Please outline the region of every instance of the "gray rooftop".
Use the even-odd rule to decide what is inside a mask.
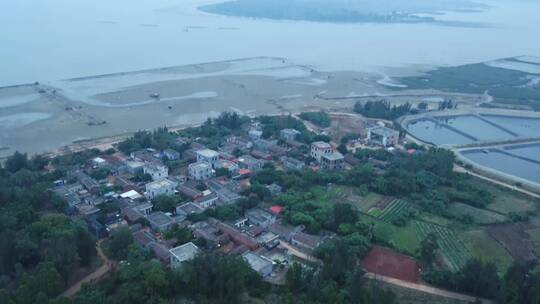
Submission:
[[[218,157],[219,155],[219,153],[213,150],[209,149],[204,149],[196,151],[196,154],[198,154],[206,158]]]
[[[379,135],[386,136],[394,136],[400,133],[396,130],[381,126],[376,126],[369,129],[372,133]]]
[[[182,262],[190,260],[194,258],[199,251],[199,249],[196,245],[191,242],[184,244],[169,250],[170,254],[175,257],[178,261]]]
[[[320,149],[329,149],[333,147],[328,143],[320,141],[317,142],[313,142],[312,145],[313,146],[315,146]]]
[[[175,187],[176,185],[176,183],[165,178],[166,179],[163,179],[151,182],[146,185],[146,188],[149,189],[160,189],[166,187]]]
[[[242,256],[248,263],[254,271],[261,272],[264,268],[270,266],[268,265],[273,265],[273,262],[267,258],[259,255],[252,252],[247,252],[242,255]]]
[[[201,170],[203,170],[211,168],[211,165],[209,163],[200,161],[202,162],[197,162],[193,163],[188,166],[190,168],[195,168]]]
[[[331,161],[335,161],[337,160],[344,159],[344,157],[341,153],[337,152],[333,152],[333,153],[322,155],[322,157]]]
[[[158,226],[161,226],[166,225],[174,221],[173,220],[171,217],[160,211],[156,212],[154,212],[148,215],[147,220],[148,218],[148,221]]]
[[[191,202],[187,202],[187,203],[181,205],[177,207],[176,208],[177,213],[179,212],[183,212],[186,216],[190,214],[196,213],[200,213],[204,211],[205,210],[201,207]]]

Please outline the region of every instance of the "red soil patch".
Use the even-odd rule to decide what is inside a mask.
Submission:
[[[376,246],[375,246],[363,260],[362,263],[362,267],[367,271],[373,273],[398,279],[414,283],[418,283],[420,278],[420,269],[415,261],[411,258],[407,256],[399,254],[388,249]]]

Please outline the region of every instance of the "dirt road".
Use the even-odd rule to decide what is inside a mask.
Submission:
[[[442,289],[423,284],[413,283],[389,277],[385,276],[377,275],[373,273],[366,273],[366,278],[377,280],[383,282],[405,288],[412,289],[431,294],[439,296],[458,300],[466,302],[473,302],[477,299],[471,296],[450,291]],[[307,254],[299,250],[295,247],[285,242],[280,242],[280,247],[287,249],[290,253],[298,258],[308,261],[317,263],[321,261],[314,257]],[[483,299],[479,299],[485,304],[492,304],[492,301]]]
[[[365,273],[367,278],[376,280],[390,284],[405,288],[412,289],[431,294],[439,296],[458,300],[466,302],[473,302],[478,299],[471,296],[450,291],[422,284],[408,282],[397,279],[379,275],[372,273]],[[484,304],[492,304],[493,302],[489,300],[483,299],[479,300]]]
[[[293,255],[300,259],[316,263],[320,263],[320,260],[301,251],[295,247],[285,242],[281,241],[280,240],[280,245],[281,247],[286,249]]]
[[[83,284],[92,282],[100,279],[112,270],[114,262],[108,259],[102,251],[101,247],[102,239],[97,244],[96,248],[99,257],[102,261],[103,264],[97,269],[93,272],[89,274],[85,277],[81,279],[62,293],[61,296],[66,297],[72,297],[76,295],[80,290]]]

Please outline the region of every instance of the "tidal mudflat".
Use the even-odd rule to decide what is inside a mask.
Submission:
[[[280,113],[306,108],[323,107],[337,107],[348,105],[348,101],[328,101],[315,97],[324,91],[326,96],[345,96],[356,90],[372,94],[387,92],[374,81],[379,76],[362,73],[324,73],[277,58],[262,57],[140,71],[71,79],[0,89],[0,142],[1,152],[4,157],[17,150],[31,153],[51,151],[77,141],[109,136],[165,126],[188,126],[202,123],[209,117],[213,117],[224,111],[233,111],[254,115]]]

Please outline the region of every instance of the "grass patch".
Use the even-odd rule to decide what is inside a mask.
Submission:
[[[529,235],[531,240],[536,244],[540,245],[540,228],[536,228],[536,229],[527,230],[527,232]]]
[[[530,211],[534,211],[538,208],[539,204],[538,200],[536,200],[518,192],[488,183],[477,178],[471,178],[470,183],[477,187],[485,190],[491,193],[494,198],[494,202],[488,205],[486,208],[506,215],[512,213],[522,214]]]
[[[476,208],[472,206],[460,203],[452,203],[449,208],[450,213],[457,217],[469,216],[473,219],[475,223],[482,225],[507,221],[507,217],[499,213],[494,212],[489,210]]]
[[[398,251],[405,253],[409,255],[414,255],[420,244],[420,240],[415,229],[411,223],[407,224],[406,226],[400,227],[394,225],[365,215],[361,215],[360,220],[368,224],[373,224],[373,232],[376,240],[389,245]]]
[[[378,281],[377,282],[371,281],[374,285],[392,290],[396,294],[397,298],[397,303],[404,304],[423,304],[427,303],[448,304],[470,304],[470,302],[458,300],[423,292],[418,290],[407,288],[401,287],[387,283],[382,282]]]
[[[383,197],[383,196],[373,192],[371,192],[364,196],[352,194],[347,198],[347,201],[351,204],[359,209],[363,212],[367,212],[379,202]]]
[[[448,226],[453,223],[452,221],[448,219],[441,216],[436,215],[429,213],[421,213],[417,218],[423,221],[431,223],[436,224],[443,226]]]
[[[503,247],[484,230],[474,230],[461,233],[461,236],[472,255],[476,258],[486,262],[494,262],[498,268],[499,272],[504,273],[508,267],[512,264],[513,259]]]

